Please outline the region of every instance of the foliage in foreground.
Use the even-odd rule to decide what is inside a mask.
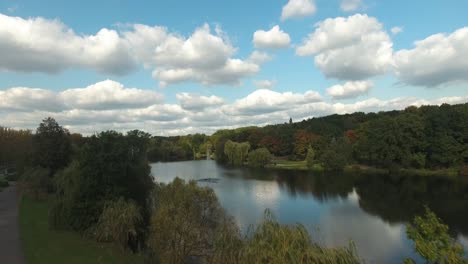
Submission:
[[[127,247],[131,241],[135,241],[140,230],[139,229],[143,221],[141,210],[136,203],[131,200],[127,201],[120,197],[117,201],[110,201],[105,204],[104,209],[96,225],[93,229],[93,235],[98,241],[105,242],[116,242],[123,250]]]
[[[52,204],[51,199],[40,200],[38,201],[25,194],[20,201],[19,210],[19,215],[20,235],[24,254],[27,263],[34,264],[80,264],[84,263],[89,264],[133,264],[144,263],[142,257],[120,249],[112,244],[99,243],[85,237],[78,233],[69,231],[58,231],[49,228],[48,219],[48,212]]]
[[[93,231],[96,224],[106,224],[106,229],[123,228],[127,231],[120,230],[118,234],[111,236],[100,234],[99,239],[114,239],[123,247],[124,233],[128,231],[133,234],[138,231],[138,241],[134,241],[134,235],[126,239],[133,241],[129,246],[134,249],[143,243],[144,235],[143,231],[146,227],[148,212],[147,201],[153,184],[146,158],[147,134],[137,131],[132,131],[125,135],[112,131],[107,131],[91,137],[81,150],[78,159],[64,170],[55,176],[56,190],[56,201],[51,211],[50,218],[52,227],[62,229],[72,229],[82,232]],[[131,212],[132,216],[120,218],[114,218],[115,223],[111,224],[104,219],[111,217],[107,214],[118,214],[112,210],[123,212]],[[123,199],[130,204],[118,203],[119,198]],[[139,227],[133,230],[133,226],[138,223]],[[118,204],[108,205],[113,201]],[[140,209],[135,209],[131,203]],[[107,204],[108,211],[104,212]]]
[[[424,216],[416,216],[413,223],[407,225],[407,234],[410,239],[414,241],[414,245],[415,251],[427,261],[427,263],[454,264],[459,264],[468,263],[468,259],[463,259],[464,252],[463,247],[454,240],[449,234],[449,227],[443,223],[427,206]],[[404,263],[416,263],[411,259],[406,259]]]
[[[293,225],[280,225],[269,211],[265,211],[264,219],[259,225],[255,227],[251,235],[248,235],[244,242],[244,246],[241,250],[239,263],[253,263],[257,264],[266,263],[276,264],[287,263],[315,263],[319,264],[332,263],[330,264],[339,263],[345,264],[352,263],[360,263],[360,261],[353,244],[343,248],[325,248],[312,241],[312,239],[305,227],[299,224]]]
[[[195,182],[186,183],[182,180],[176,178],[173,183],[160,186],[156,194],[157,202],[151,223],[149,246],[153,252],[154,260],[160,263],[186,263],[191,260],[196,260],[200,263],[222,263],[226,264],[245,263],[259,264],[264,263],[278,264],[283,263],[361,263],[353,246],[342,248],[327,249],[313,242],[311,237],[305,228],[301,225],[288,226],[279,224],[267,210],[263,222],[254,228],[244,238],[240,233],[238,228],[230,218],[225,215],[212,189],[197,186]]]
[[[219,204],[216,196],[213,190],[207,187],[198,187],[194,181],[187,183],[183,180],[176,178],[173,182],[167,185],[162,185],[155,191],[155,209],[151,219],[149,246],[161,263],[184,263],[191,258],[198,257],[205,257],[209,255],[213,248],[216,232],[222,220],[225,216],[223,210]]]

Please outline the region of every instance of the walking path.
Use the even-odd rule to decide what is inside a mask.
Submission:
[[[11,183],[11,185],[0,192],[0,262],[8,264],[23,264],[25,263],[20,241],[19,230],[18,200],[17,190],[15,183]]]

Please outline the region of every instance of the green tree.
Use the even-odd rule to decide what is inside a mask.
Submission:
[[[237,166],[241,166],[247,157],[250,148],[250,144],[247,142],[237,143],[239,142],[234,142],[230,140],[227,140],[224,146],[224,152],[227,158],[227,161],[232,165]]]
[[[315,157],[315,152],[314,150],[310,145],[307,150],[306,160],[307,166],[310,169],[314,166],[316,162]]]
[[[414,241],[414,247],[417,253],[425,259],[428,263],[453,264],[457,264],[468,263],[468,259],[463,259],[463,247],[454,240],[449,234],[449,227],[443,223],[428,207],[426,207],[424,216],[416,216],[413,223],[407,225],[407,234],[410,239]],[[415,263],[410,259],[406,259],[405,263]]]
[[[249,166],[256,167],[264,167],[271,162],[272,156],[270,152],[269,152],[267,148],[260,148],[250,152],[248,155]]]
[[[128,201],[133,200],[142,210],[143,218],[147,220],[149,214],[147,201],[153,185],[153,181],[150,175],[150,168],[146,159],[146,149],[148,138],[147,134],[133,130],[126,136],[114,131],[107,131],[90,137],[79,153],[79,159],[57,176],[56,184],[57,192],[57,204],[52,208],[51,219],[52,226],[69,227],[76,230],[83,231],[97,223],[107,201],[116,200],[121,197]]]
[[[67,166],[70,161],[71,155],[71,145],[70,134],[68,130],[59,125],[53,118],[49,117],[42,121],[37,129],[33,139],[33,144],[34,160],[36,165],[41,167],[50,169],[51,176],[57,171]]]
[[[337,140],[333,139],[328,146],[328,148],[321,154],[320,160],[324,166],[325,170],[334,171],[342,171],[347,164],[349,164],[351,158],[352,152],[351,146],[349,142],[346,138],[340,138]]]

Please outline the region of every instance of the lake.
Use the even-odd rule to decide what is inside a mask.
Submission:
[[[304,171],[274,170],[224,167],[211,160],[151,164],[152,174],[158,182],[169,183],[176,177],[188,180],[219,179],[215,181],[200,181],[198,185],[213,187],[221,204],[236,220],[241,229],[245,231],[251,225],[261,221],[265,209],[269,208],[280,222],[286,224],[301,223],[309,230],[316,241],[327,246],[335,246],[346,245],[352,239],[356,245],[359,253],[368,263],[402,263],[405,257],[412,257],[418,260],[413,251],[411,243],[406,237],[405,224],[423,211],[423,205],[428,205],[448,225],[467,252],[468,246],[468,179],[453,179],[438,177],[394,176],[348,174],[344,175],[328,174],[314,174]]]

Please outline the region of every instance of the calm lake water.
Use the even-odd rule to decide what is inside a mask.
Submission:
[[[153,177],[159,182],[169,183],[176,177],[188,180],[197,180],[209,178],[220,179],[216,182],[199,182],[199,184],[213,188],[221,204],[236,220],[243,231],[262,220],[264,209],[269,208],[280,222],[287,224],[302,223],[312,234],[314,239],[323,245],[330,246],[346,245],[352,239],[355,243],[361,256],[369,263],[402,263],[405,257],[412,257],[418,259],[413,252],[410,241],[406,238],[405,224],[423,210],[422,205],[427,204],[433,210],[448,224],[461,244],[468,250],[468,179],[455,179],[423,177],[343,175],[316,175],[303,171],[273,170],[223,167],[212,161],[188,161],[184,162],[158,163],[151,164]]]

